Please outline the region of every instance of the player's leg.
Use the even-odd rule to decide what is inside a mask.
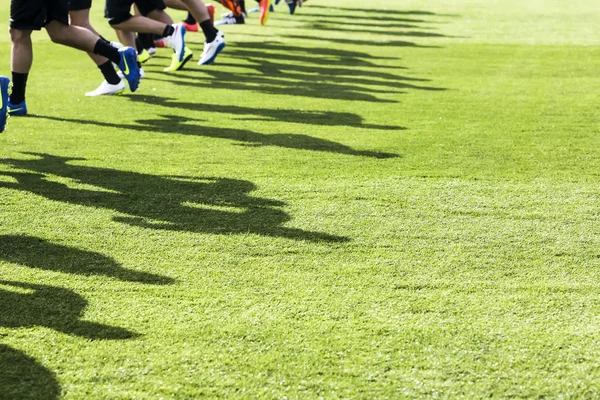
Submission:
[[[110,24],[113,28],[127,32],[149,33],[159,35],[162,37],[169,38],[170,45],[174,49],[178,63],[178,68],[181,68],[189,58],[187,56],[184,38],[185,34],[185,29],[182,24],[174,24],[170,16],[164,12],[165,6],[162,0],[136,0],[135,3],[142,15],[136,16],[131,15],[130,7],[134,0],[106,0],[106,9]]]
[[[86,96],[96,96],[122,93],[125,88],[125,84],[117,74],[111,61],[101,56],[90,53],[88,53],[98,67],[104,78],[104,80],[96,90],[86,93]],[[89,20],[89,14],[92,2],[90,0],[69,0],[69,15],[71,25],[77,26],[85,28],[99,36],[92,26]]]
[[[33,59],[33,51],[31,39],[32,30],[40,30],[45,21],[45,9],[44,5],[41,1],[31,0],[11,0],[10,13],[11,63],[11,68],[13,84],[13,90],[5,106],[3,105],[11,115],[27,115],[27,108],[25,100],[27,82]]]

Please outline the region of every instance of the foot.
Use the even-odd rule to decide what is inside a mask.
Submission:
[[[145,72],[143,68],[139,68],[139,73],[140,79],[143,79],[145,76]],[[125,79],[125,77],[122,71],[118,71],[117,74],[121,79]]]
[[[260,14],[260,24],[264,26],[267,22],[269,17],[272,4],[272,0],[261,0],[259,4]]]
[[[175,52],[178,62],[183,62],[185,55],[185,42],[184,38],[186,33],[186,27],[182,24],[175,24],[171,26],[173,26],[175,30],[173,34],[170,37],[170,44]]]
[[[221,20],[216,22],[215,25],[236,24],[245,24],[245,20],[246,16],[243,12],[242,15],[238,16],[238,17],[231,15],[226,17]]]
[[[21,103],[14,105],[16,104],[12,104],[9,99],[8,102],[8,114],[11,116],[23,116],[27,115],[27,109],[26,102],[24,99]]]
[[[152,57],[150,53],[146,50],[145,49],[140,53],[138,55],[138,61],[143,64],[144,63],[146,63]]]
[[[160,38],[155,40],[154,41],[155,47],[158,48],[164,48],[168,47],[168,44],[166,39],[164,38]]]
[[[140,77],[140,70],[137,63],[137,54],[134,48],[129,47],[125,47],[118,50],[121,56],[119,64],[119,68],[123,73],[124,78],[128,81],[129,87],[132,92],[136,91],[139,85]]]
[[[5,129],[9,111],[9,98],[11,86],[10,79],[4,76],[0,76],[0,132],[3,132]]]
[[[289,12],[290,14],[294,14],[295,11],[297,7],[301,7],[303,2],[303,0],[286,0],[287,6],[288,4]]]
[[[214,5],[210,3],[207,3],[206,6],[212,24],[213,22],[214,24],[214,18],[215,12],[216,10]]]
[[[232,0],[220,0],[221,4],[226,8],[230,10],[234,16],[238,16],[242,14],[242,12],[241,8],[237,3],[236,1]]]
[[[157,48],[156,47],[152,47],[148,49],[147,50],[150,56],[154,56],[156,54],[157,50]]]
[[[181,60],[180,62],[175,53],[174,55],[173,53],[171,65],[163,70],[166,72],[172,72],[177,71],[183,68],[186,63],[191,59],[193,55],[192,51],[188,48],[186,47],[184,50],[184,56],[182,62]]]
[[[183,24],[186,29],[186,31],[193,32],[198,32],[199,28],[197,23],[193,24],[190,24],[184,21]]]
[[[225,48],[226,44],[222,33],[219,31],[216,37],[213,41],[209,43],[205,43],[203,52],[197,65],[202,65],[209,64],[213,63],[216,58],[221,51]]]
[[[97,89],[94,90],[85,94],[86,96],[91,97],[107,95],[121,94],[125,89],[126,85],[123,81],[119,81],[119,83],[114,85],[109,83],[105,80],[104,80]]]

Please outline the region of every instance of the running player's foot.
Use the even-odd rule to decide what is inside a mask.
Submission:
[[[198,32],[198,25],[197,23],[193,24],[190,24],[184,21],[183,24],[183,25],[186,29],[186,31],[193,32]]]
[[[216,37],[213,41],[209,43],[205,43],[203,52],[197,65],[204,65],[213,63],[216,58],[220,52],[224,49],[226,45],[222,32],[219,31]]]
[[[218,21],[214,24],[215,26],[219,25],[232,24],[245,24],[245,22],[246,14],[242,13],[243,14],[237,17],[232,15],[226,17],[219,21]]]
[[[27,115],[27,108],[26,101],[24,100],[20,103],[15,105],[10,102],[10,100],[8,100],[8,105],[7,103],[8,110],[8,114],[11,116],[23,116]]]
[[[214,18],[215,12],[216,10],[214,5],[210,3],[206,4],[207,11],[208,11],[211,22],[212,23],[214,23]]]
[[[145,49],[139,54],[138,55],[138,61],[143,64],[144,63],[146,63],[152,57],[150,53],[146,50]]]
[[[123,48],[119,49],[121,59],[119,63],[119,68],[123,73],[124,78],[127,80],[129,87],[132,92],[136,91],[139,85],[140,77],[140,70],[137,63],[137,54],[134,48],[128,47]]]
[[[145,76],[145,72],[143,68],[139,68],[139,73],[140,79],[143,79]],[[125,77],[122,71],[118,71],[117,74],[121,79],[125,79]]]
[[[164,48],[168,47],[168,44],[166,39],[164,38],[160,38],[155,40],[154,41],[155,47],[158,48]]]
[[[238,16],[242,14],[242,10],[238,3],[237,2],[233,0],[220,0],[221,4],[232,12],[234,16]]]
[[[163,70],[166,72],[173,72],[182,69],[187,62],[191,59],[193,55],[192,51],[188,48],[186,47],[184,50],[184,56],[183,58],[180,62],[176,54],[173,54],[172,59],[171,65]]]
[[[295,11],[298,4],[298,0],[286,0],[286,4],[288,5],[289,11],[290,14],[294,14]]]
[[[3,132],[5,129],[8,116],[9,109],[8,104],[9,106],[9,99],[11,83],[9,78],[4,76],[0,76],[0,132]]]
[[[121,94],[125,89],[126,85],[123,81],[119,81],[119,83],[115,85],[108,83],[105,79],[96,90],[86,93],[85,96],[90,97],[100,96],[107,95]]]
[[[175,30],[173,34],[170,37],[170,44],[175,52],[177,59],[179,63],[183,62],[185,54],[185,42],[184,38],[186,33],[186,27],[182,24],[175,24],[171,26],[173,26]]]
[[[273,0],[261,0],[259,4],[260,14],[260,24],[264,26],[267,22],[270,14],[272,3]]]

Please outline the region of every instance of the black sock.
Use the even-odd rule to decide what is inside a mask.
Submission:
[[[99,39],[94,46],[93,53],[100,55],[108,59],[114,63],[118,65],[121,59],[120,55],[117,49],[111,46],[109,42],[105,41],[106,40]]]
[[[239,0],[238,3],[243,14],[247,14],[245,6],[245,0]]]
[[[28,77],[28,73],[20,73],[12,72],[12,80],[13,84],[12,93],[10,96],[10,102],[14,105],[19,104],[25,100],[25,94],[27,81]]]
[[[135,42],[136,46],[136,50],[138,54],[141,54],[143,52],[144,48],[143,44],[138,34],[138,38],[137,36]]]
[[[218,31],[217,30],[209,19],[206,20],[200,23],[200,26],[206,38],[206,42],[209,43],[215,40]]]
[[[191,13],[188,12],[187,18],[183,21],[186,23],[192,25],[196,24],[197,22],[191,14]]]
[[[163,32],[162,36],[164,37],[168,37],[172,35],[174,33],[175,29],[172,25],[166,25],[166,26]]]
[[[153,47],[155,47],[154,45],[153,34],[141,33],[138,36],[143,46],[143,48],[147,50]]]
[[[109,84],[114,85],[118,84],[121,80],[115,70],[111,61],[108,61],[98,66],[105,79]]]

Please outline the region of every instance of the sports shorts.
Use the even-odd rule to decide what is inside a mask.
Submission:
[[[10,13],[10,27],[19,30],[40,30],[54,19],[66,25],[69,24],[67,0],[11,0]]]
[[[132,17],[131,12],[131,6],[135,3],[142,15],[146,16],[151,12],[155,10],[164,10],[166,7],[163,0],[106,0],[105,15],[111,25],[119,24],[128,20]]]
[[[71,11],[77,11],[90,9],[92,5],[92,0],[68,0],[68,10]]]

